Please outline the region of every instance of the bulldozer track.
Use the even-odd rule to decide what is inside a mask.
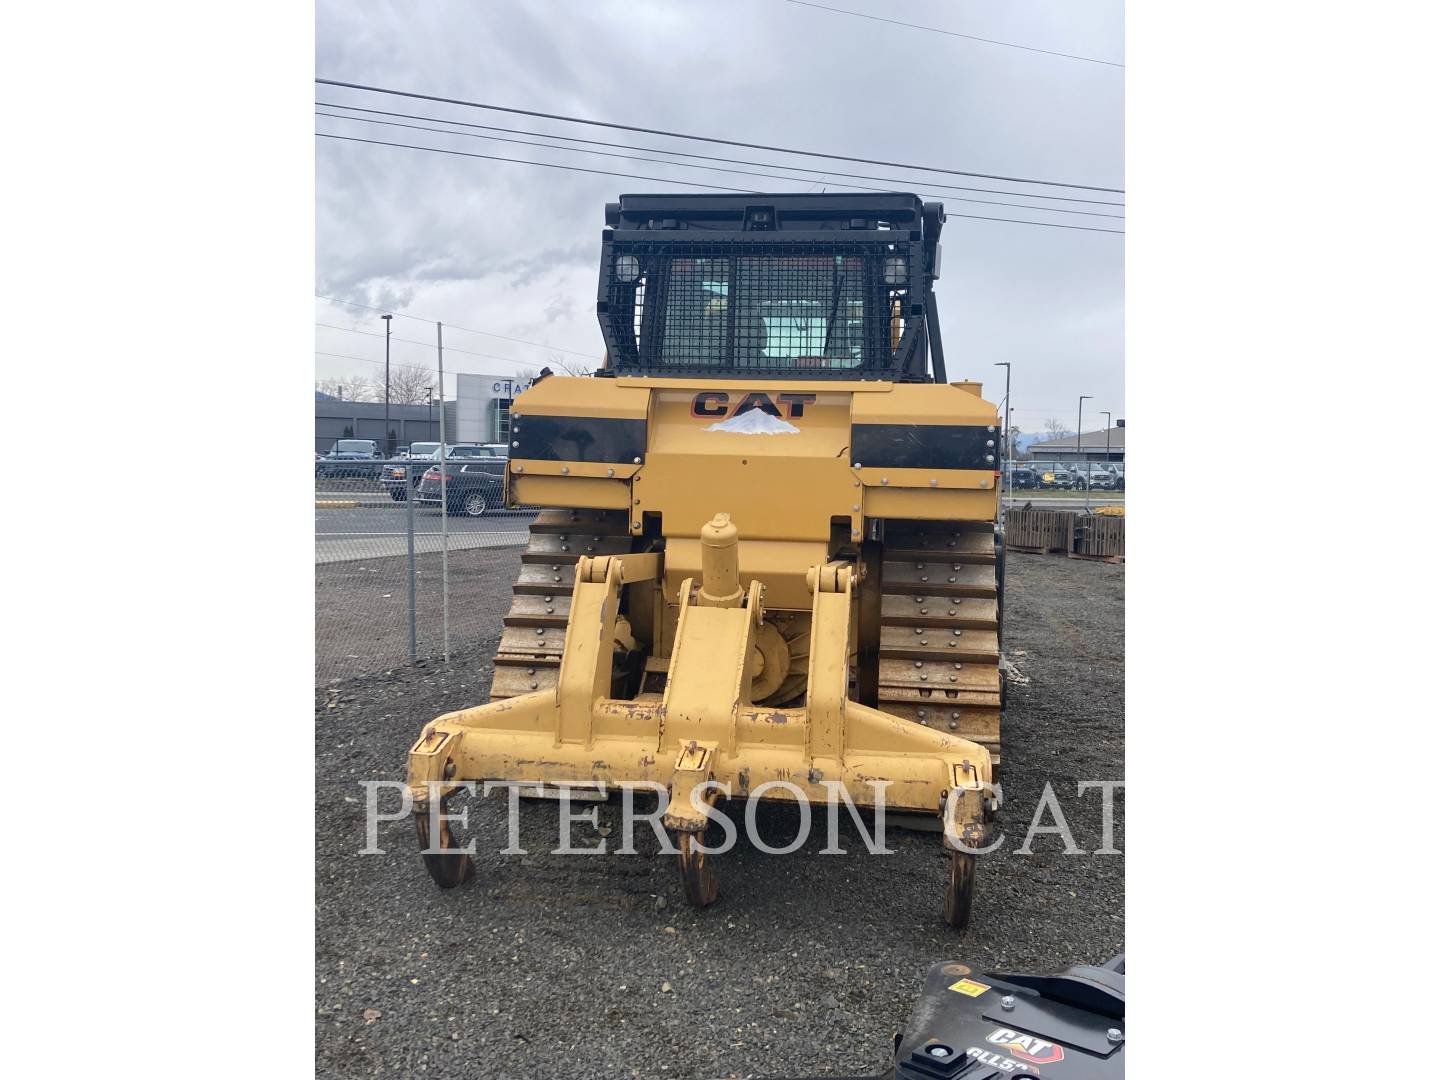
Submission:
[[[540,511],[531,524],[521,569],[514,585],[511,609],[504,618],[501,640],[497,649],[490,701],[496,701],[556,686],[572,595],[576,562],[583,555],[623,554],[633,550],[625,513],[608,511],[551,509]]]
[[[877,707],[903,718],[984,744],[999,769],[1001,709],[1000,594],[993,522],[886,521],[881,559]],[[624,512],[581,510],[543,510],[533,521],[496,655],[491,702],[556,685],[573,589],[575,564],[581,555],[621,554],[633,549]]]
[[[886,521],[881,578],[878,707],[886,712],[958,735],[987,747],[996,771],[1000,762],[1001,669],[1000,664],[1001,611],[999,569],[993,522]]]

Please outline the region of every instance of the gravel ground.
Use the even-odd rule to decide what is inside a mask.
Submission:
[[[408,559],[402,556],[316,564],[316,682],[338,685],[341,680],[406,663],[409,655]],[[451,642],[454,650],[475,650],[477,641],[489,641],[493,652],[494,632],[510,605],[510,587],[518,572],[523,545],[511,547],[457,550],[449,553]],[[416,556],[416,616],[418,653],[422,656],[442,656],[443,638],[442,628],[441,555],[430,553]]]
[[[1071,962],[1100,962],[1123,948],[1124,856],[1066,855],[1060,836],[1039,835],[1029,856],[1016,855],[1046,782],[1054,786],[1077,844],[1089,853],[1101,845],[1100,792],[1077,796],[1077,780],[1123,780],[1123,566],[1010,553],[1007,592],[1007,650],[1026,682],[1011,685],[1004,731],[1005,844],[981,862],[971,929],[959,941],[939,915],[945,869],[937,835],[891,830],[889,858],[867,856],[853,827],[841,832],[848,856],[820,856],[822,830],[795,856],[769,857],[744,844],[718,860],[722,899],[702,913],[685,906],[673,861],[658,856],[550,856],[558,835],[558,806],[545,802],[522,804],[521,842],[532,854],[503,856],[503,800],[471,804],[481,844],[475,881],[446,893],[435,889],[420,862],[409,821],[380,825],[381,856],[358,857],[364,842],[364,779],[403,779],[405,752],[423,723],[440,713],[486,700],[492,639],[455,658],[447,671],[434,664],[352,679],[317,690],[317,1074],[331,1078],[370,1075],[644,1077],[851,1075],[879,1072],[933,962],[955,958],[980,969],[1053,969]],[[795,835],[794,807],[763,807],[761,827],[773,845]],[[1116,799],[1115,845],[1123,849],[1123,791]],[[576,847],[598,842],[590,825],[573,829]],[[620,807],[606,804],[601,821],[616,822]]]

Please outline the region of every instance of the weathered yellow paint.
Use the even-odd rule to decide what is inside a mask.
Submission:
[[[875,805],[874,779],[891,781],[883,797],[890,808],[934,812],[944,806],[947,823],[968,833],[983,828],[984,802],[973,794],[991,778],[991,758],[984,746],[861,705],[844,697],[853,576],[848,567],[820,564],[807,575],[814,587],[810,662],[815,682],[806,707],[763,709],[749,703],[749,655],[759,614],[760,583],[750,586],[744,606],[706,607],[689,602],[693,582],[686,581],[664,699],[618,700],[603,695],[614,638],[613,600],[620,586],[619,560],[607,560],[604,582],[591,581],[594,559],[580,559],[561,678],[556,688],[444,715],[427,726],[410,752],[408,779],[418,812],[426,812],[432,792],[440,796],[463,781],[502,779],[531,783],[599,782],[618,786],[647,782],[672,786],[672,795],[712,778],[742,796],[768,779],[789,781],[809,801],[829,798],[826,781],[837,782],[858,805]],[[674,804],[667,822],[674,828],[696,828],[694,810]],[[959,776],[970,777],[971,794],[945,801]],[[793,799],[795,793],[773,788],[763,797]]]
[[[613,464],[590,462],[525,459],[515,459],[517,467],[510,470],[520,476],[570,476],[578,478],[597,478],[627,481],[639,471],[640,466],[632,464]]]
[[[645,388],[623,385],[627,380],[554,376],[543,379],[526,390],[512,401],[511,419],[526,415],[567,416],[584,416],[608,418],[646,419],[650,395]]]
[[[908,518],[943,521],[995,521],[998,502],[996,491],[962,491],[939,489],[910,489],[879,487],[867,489],[866,506],[868,515],[880,518]]]
[[[955,385],[916,383],[896,383],[889,393],[857,395],[851,404],[854,423],[977,424],[994,425],[998,423],[997,406]],[[978,390],[980,384],[970,384]]]
[[[694,785],[713,778],[743,796],[768,779],[791,781],[806,799],[827,799],[826,780],[838,781],[858,805],[874,804],[873,780],[888,780],[887,806],[944,814],[947,826],[966,836],[983,827],[984,805],[977,786],[991,778],[991,755],[982,745],[848,699],[849,665],[856,648],[858,573],[831,550],[836,520],[842,543],[863,537],[869,518],[994,521],[998,494],[993,471],[854,468],[850,444],[853,424],[998,424],[996,407],[979,396],[979,384],[947,385],[861,381],[551,377],[516,398],[512,415],[585,416],[647,420],[647,448],[641,465],[511,459],[506,500],[513,504],[626,511],[634,535],[659,516],[660,540],[641,555],[583,558],[578,563],[556,686],[443,716],[429,724],[410,753],[409,782],[420,809],[428,804],[428,783],[491,779],[554,784],[596,781],[619,786],[653,781],[670,787],[674,800],[667,824],[684,832],[704,824],[682,802]],[[762,614],[768,609],[808,623],[806,704],[787,708],[758,707],[751,700]],[[700,391],[747,392],[814,394],[788,433],[770,435],[715,430],[727,417],[695,416],[692,405]],[[664,690],[627,699],[611,697],[615,645],[646,641],[651,671],[666,673]],[[794,798],[786,789],[771,789],[766,798]],[[618,616],[623,596],[633,625]],[[721,514],[729,523],[705,530]]]
[[[550,506],[589,509],[627,509],[632,501],[627,481],[617,479],[598,479],[573,476],[537,475],[516,472],[513,462],[507,478],[507,506]]]
[[[989,469],[980,470],[891,468],[871,467],[860,461],[861,468],[857,472],[863,486],[867,488],[900,488],[956,490],[995,491],[997,483],[995,470]]]

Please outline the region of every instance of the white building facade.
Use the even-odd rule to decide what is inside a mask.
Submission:
[[[456,375],[457,385],[454,407],[454,432],[447,432],[447,438],[454,443],[509,443],[509,411],[513,396],[521,388],[517,380],[500,376],[462,373]]]

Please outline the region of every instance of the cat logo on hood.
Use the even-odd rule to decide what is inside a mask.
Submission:
[[[816,400],[816,394],[794,393],[780,393],[773,401],[769,394],[762,392],[746,393],[731,410],[731,395],[724,391],[703,391],[696,394],[691,403],[691,414],[698,418],[713,417],[720,418],[703,430],[745,434],[761,434],[768,435],[798,433],[801,429],[787,420],[803,417],[806,406]]]

